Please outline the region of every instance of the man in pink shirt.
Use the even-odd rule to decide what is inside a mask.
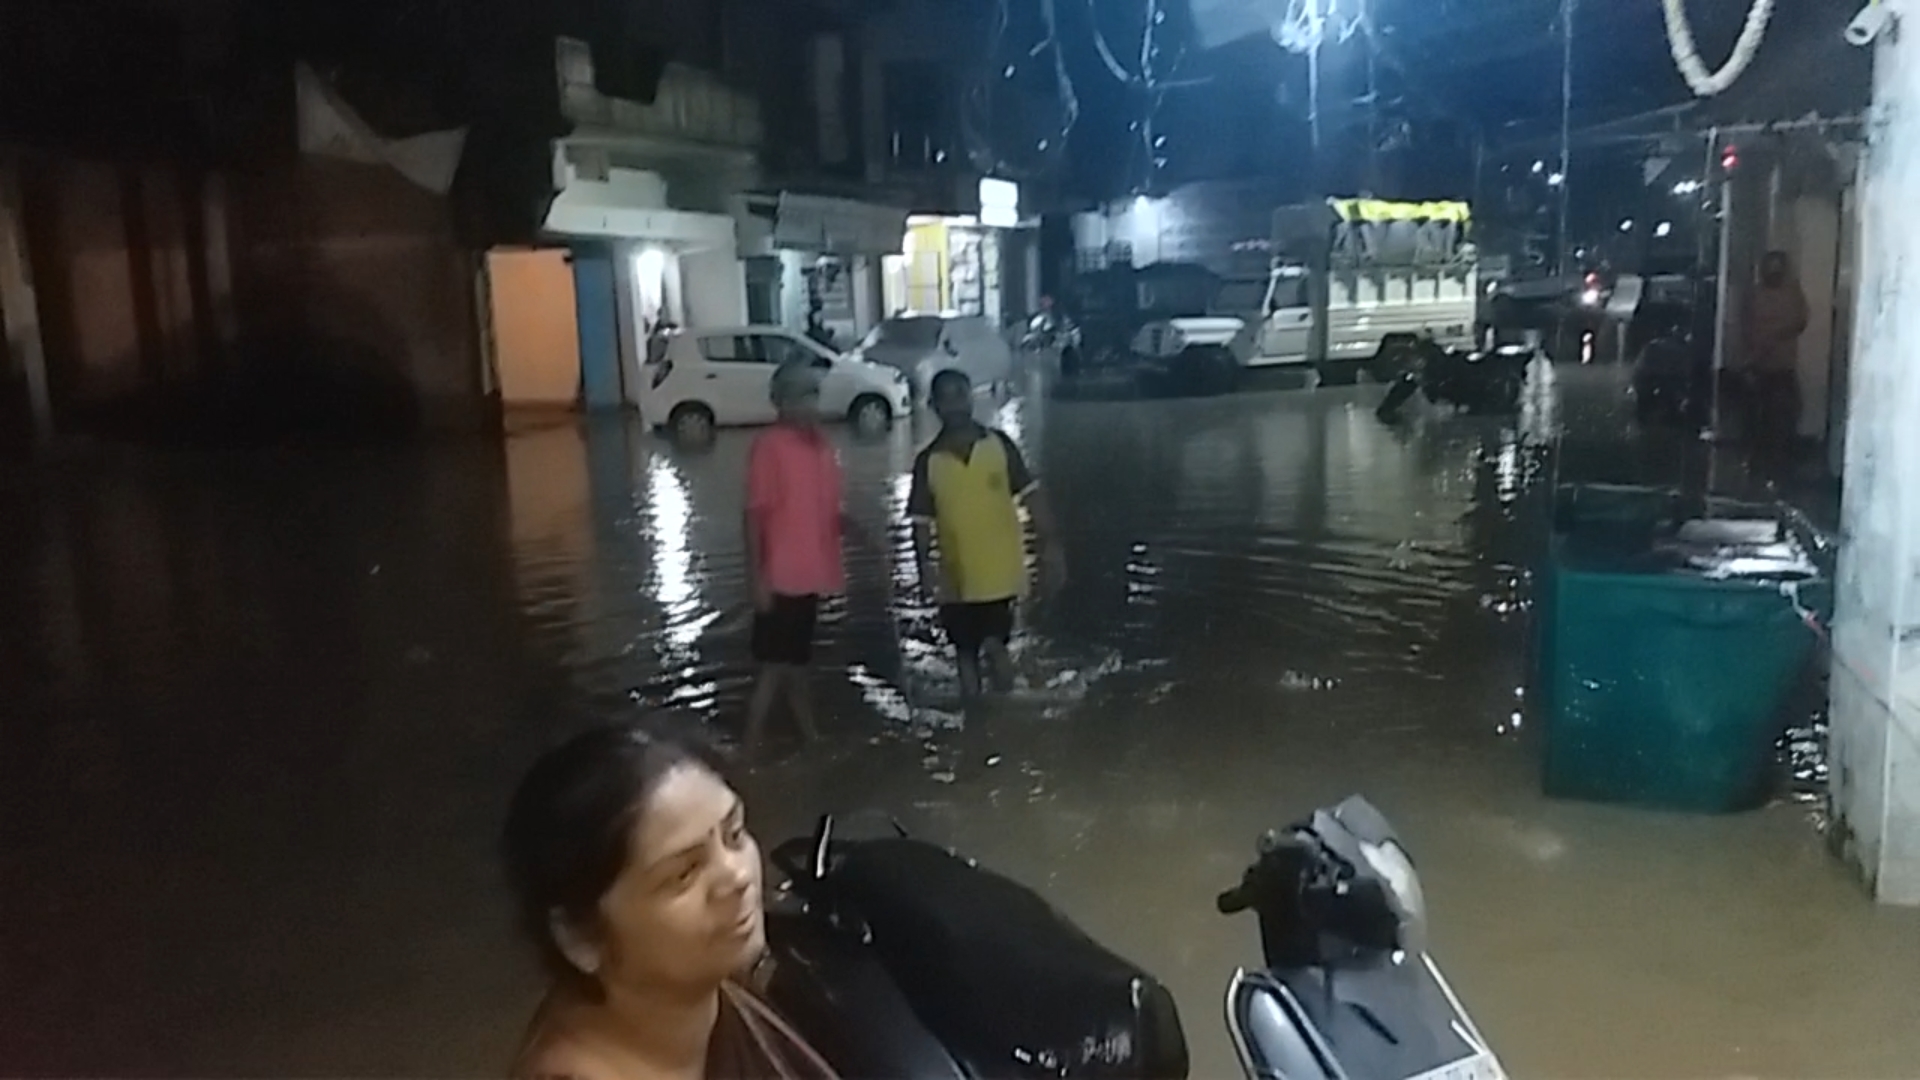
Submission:
[[[811,740],[817,735],[808,686],[808,671],[820,598],[844,590],[842,480],[836,454],[819,426],[819,400],[822,371],[806,363],[790,362],[776,369],[769,388],[779,418],[774,426],[757,436],[750,451],[744,526],[749,584],[755,610],[751,641],[752,655],[760,667],[749,708],[743,751],[750,760],[757,754],[775,703],[783,698],[803,736]]]

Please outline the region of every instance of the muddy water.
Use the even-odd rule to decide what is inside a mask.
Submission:
[[[1052,403],[1026,397],[992,409],[1043,475],[1067,535],[1070,583],[1028,613],[1020,650],[1029,686],[1012,699],[962,715],[928,607],[914,591],[902,513],[915,432],[843,447],[853,512],[871,533],[854,551],[849,595],[829,612],[818,688],[830,738],[746,778],[763,840],[802,831],[816,812],[879,808],[1040,888],[1095,934],[1162,975],[1182,1001],[1198,1078],[1234,1075],[1218,1011],[1226,975],[1257,956],[1253,925],[1213,915],[1212,893],[1235,878],[1258,832],[1353,791],[1365,792],[1402,826],[1425,875],[1437,955],[1516,1075],[1561,1077],[1910,1076],[1920,1053],[1911,1004],[1920,975],[1920,921],[1871,909],[1825,858],[1808,808],[1792,802],[1738,818],[1685,818],[1543,801],[1522,685],[1527,612],[1523,570],[1539,544],[1539,499],[1555,469],[1657,473],[1663,451],[1620,440],[1615,397],[1576,373],[1541,391],[1519,422],[1426,418],[1394,431],[1373,420],[1369,390],[1249,394],[1205,401]],[[0,736],[0,1072],[17,1075],[465,1076],[500,1070],[536,989],[507,931],[489,848],[516,771],[557,731],[593,718],[662,713],[728,738],[740,714],[748,673],[738,531],[745,437],[687,455],[616,423],[525,434],[498,445],[350,456],[292,452],[224,460],[129,454],[8,481],[0,527],[0,676],[8,690]]]

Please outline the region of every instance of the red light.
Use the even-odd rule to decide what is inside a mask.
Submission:
[[[1739,155],[1736,147],[1728,147],[1723,152],[1721,160],[1722,169],[1726,171],[1732,171],[1739,166]]]
[[[1588,288],[1597,288],[1599,284],[1599,275],[1594,272],[1589,272],[1585,278],[1585,283]]]

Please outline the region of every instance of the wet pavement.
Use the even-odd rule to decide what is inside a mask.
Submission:
[[[1543,800],[1522,687],[1528,614],[1524,570],[1542,543],[1541,501],[1555,473],[1611,480],[1663,474],[1685,448],[1622,438],[1626,413],[1605,373],[1571,370],[1514,419],[1421,416],[1390,430],[1372,416],[1378,387],[1176,401],[1056,402],[1028,396],[994,408],[1051,490],[1071,561],[1068,587],[1030,610],[1019,648],[1031,686],[963,717],[927,604],[913,590],[904,475],[922,430],[842,447],[852,511],[876,537],[853,553],[848,597],[830,610],[817,689],[829,737],[745,778],[763,842],[805,831],[816,812],[880,808],[1042,891],[1096,936],[1162,976],[1180,999],[1199,1078],[1237,1076],[1219,1014],[1226,977],[1258,956],[1253,923],[1214,915],[1212,895],[1236,879],[1259,832],[1354,791],[1369,795],[1401,828],[1424,874],[1436,955],[1517,1077],[1898,1076],[1920,1059],[1911,1003],[1920,979],[1920,917],[1874,910],[1823,851],[1814,808],[1788,798],[1756,814],[1701,819]],[[686,454],[619,422],[523,433],[499,444],[356,453],[287,450],[222,458],[121,450],[7,480],[0,493],[0,686],[0,1073],[48,1076],[480,1076],[500,1073],[539,988],[510,933],[490,844],[516,774],[558,732],[588,720],[660,712],[731,738],[749,680],[739,524],[747,434]]]

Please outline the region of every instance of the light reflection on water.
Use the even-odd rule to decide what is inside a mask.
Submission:
[[[662,665],[685,667],[698,663],[697,644],[703,631],[719,613],[704,610],[701,594],[701,581],[690,546],[693,507],[684,478],[670,455],[653,455],[647,467],[646,503],[654,549],[652,592],[663,613],[667,646],[661,657]]]

